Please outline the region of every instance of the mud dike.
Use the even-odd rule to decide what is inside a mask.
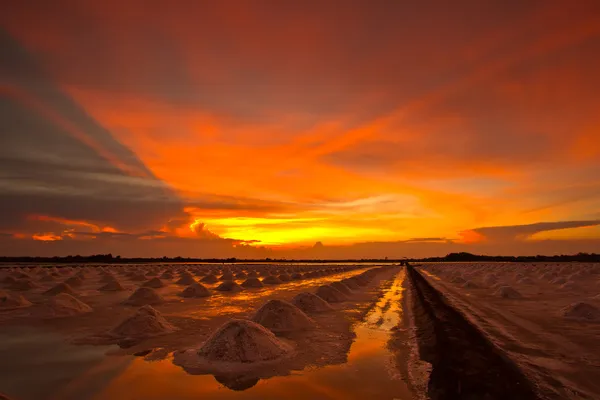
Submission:
[[[435,289],[415,269],[408,267],[407,271],[414,293],[413,311],[417,330],[417,339],[421,359],[431,364],[432,368],[428,386],[428,396],[433,400],[460,399],[540,399],[531,383],[517,366],[502,352],[492,344],[482,332],[449,304],[442,294]]]

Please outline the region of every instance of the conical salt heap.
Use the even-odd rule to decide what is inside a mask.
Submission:
[[[156,336],[173,332],[177,329],[165,319],[159,312],[149,305],[145,305],[137,310],[135,314],[127,318],[111,330],[109,332],[110,336],[121,337],[127,337],[140,338]]]
[[[293,298],[292,303],[293,304],[304,312],[308,314],[320,313],[329,311],[333,310],[330,304],[324,300],[320,297],[314,294],[306,292],[302,292],[297,295]]]
[[[83,283],[83,279],[77,276],[72,276],[63,282],[73,287],[81,286]]]
[[[255,277],[251,277],[247,279],[241,284],[242,287],[247,288],[260,288],[264,286],[262,282],[257,278]]]
[[[125,289],[119,281],[115,278],[113,280],[108,282],[97,290],[102,291],[121,291],[125,290]]]
[[[131,274],[130,275],[130,279],[133,281],[144,281],[148,278],[143,273],[139,272],[135,272]]]
[[[338,282],[333,282],[329,285],[331,286],[338,290],[347,296],[352,295],[352,291],[350,290],[348,286],[347,287],[344,283]]]
[[[252,319],[253,321],[262,325],[275,333],[281,333],[298,331],[310,329],[314,327],[314,321],[309,318],[303,311],[294,305],[286,301],[278,300],[270,300],[261,307],[256,313]]]
[[[261,281],[265,284],[281,284],[282,282],[278,277],[273,275],[270,275],[268,276]]]
[[[60,293],[52,297],[42,306],[43,314],[46,317],[69,317],[91,312],[93,308],[67,293]]]
[[[347,296],[335,288],[329,285],[324,285],[317,288],[316,295],[320,297],[326,301],[330,303],[341,302],[347,300]]]
[[[152,288],[140,287],[135,292],[131,294],[129,298],[124,301],[123,304],[138,306],[149,305],[154,305],[164,303],[165,300]]]
[[[0,290],[0,310],[5,310],[19,308],[23,308],[28,307],[33,304],[30,302],[21,295],[17,294],[13,294]]]
[[[242,290],[242,287],[239,285],[234,281],[223,281],[219,286],[215,288],[215,290],[225,292],[236,292]]]
[[[562,314],[565,318],[582,320],[596,322],[600,322],[600,310],[596,307],[588,303],[581,302],[577,302],[570,305],[562,309]]]
[[[232,273],[230,272],[224,272],[219,278],[220,281],[230,281],[234,279],[234,277]]]
[[[248,277],[246,273],[244,272],[240,272],[236,274],[235,275],[235,279],[241,280],[242,279],[246,279]]]
[[[196,282],[193,276],[193,275],[188,272],[182,272],[180,275],[180,279],[176,281],[176,284],[183,285],[190,285]]]
[[[361,289],[360,288],[360,287],[356,281],[349,278],[345,278],[347,279],[342,279],[341,282],[343,283],[349,288],[353,290]]]
[[[496,290],[495,295],[500,297],[505,298],[515,299],[522,298],[522,295],[517,291],[511,287],[509,286],[501,286]]]
[[[173,274],[171,272],[167,271],[164,271],[160,276],[161,279],[165,279],[168,280],[173,279]]]
[[[209,274],[201,279],[201,282],[208,283],[215,283],[219,280],[218,279],[215,274]]]
[[[154,277],[144,283],[143,285],[144,287],[157,288],[161,288],[165,286],[161,279],[157,277]]]
[[[210,291],[204,286],[201,284],[196,282],[187,287],[182,291],[181,295],[182,297],[191,298],[196,298],[207,297],[211,295]]]
[[[280,358],[291,352],[292,348],[288,345],[280,340],[270,331],[258,324],[247,320],[232,319],[219,328],[201,347],[198,351],[198,355],[206,360],[216,362],[239,363],[249,363],[273,360]]]
[[[54,286],[43,293],[46,295],[54,296],[59,294],[62,293],[66,293],[71,295],[75,295],[76,294],[72,287],[66,283],[62,282],[64,283],[59,283]]]

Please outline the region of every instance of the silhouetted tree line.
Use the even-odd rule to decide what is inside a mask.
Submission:
[[[477,255],[464,252],[451,253],[443,257],[415,258],[389,259],[348,259],[326,260],[280,259],[267,258],[263,259],[209,258],[161,257],[157,258],[124,258],[110,254],[101,254],[86,256],[77,255],[62,257],[0,257],[0,263],[112,263],[116,264],[131,263],[172,263],[195,262],[223,263],[244,262],[313,263],[335,262],[344,263],[360,262],[400,264],[408,261],[413,262],[600,262],[600,254],[592,253],[580,253],[572,255],[562,255],[546,256],[542,255],[532,256],[497,256]]]

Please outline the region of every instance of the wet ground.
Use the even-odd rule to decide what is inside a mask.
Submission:
[[[116,346],[71,345],[73,328],[77,323],[76,319],[57,325],[15,325],[3,326],[0,335],[0,390],[12,396],[15,400],[70,399],[120,400],[139,399],[169,400],[207,398],[214,399],[361,399],[369,398],[386,399],[409,399],[413,398],[393,361],[393,357],[387,346],[393,329],[403,323],[402,303],[404,270],[397,269],[385,273],[344,305],[335,305],[334,317],[321,317],[318,321],[324,329],[348,325],[350,331],[349,350],[336,361],[326,360],[322,363],[317,362],[287,375],[245,382],[233,382],[211,375],[192,375],[174,364],[169,353],[175,343],[167,341],[168,346],[146,356],[147,350],[158,350],[150,347],[164,339],[151,339],[133,350],[148,349],[135,355],[126,354]],[[268,287],[263,290],[250,290],[235,294],[218,294],[210,298],[184,302],[177,298],[160,308],[170,319],[182,322],[177,318],[193,318],[198,324],[211,325],[210,320],[247,312],[267,298],[289,298],[300,291],[313,289],[316,285],[354,275],[365,269],[337,275]],[[97,308],[101,305],[111,308],[117,300],[88,290],[87,300]],[[83,315],[80,320],[101,325],[106,323],[107,316],[86,319]],[[176,286],[161,289],[166,297],[174,296]],[[97,330],[87,328],[77,329],[79,333]],[[187,338],[180,339],[178,345],[188,344]]]

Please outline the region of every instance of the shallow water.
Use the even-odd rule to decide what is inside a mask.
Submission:
[[[404,270],[396,276],[392,285],[379,300],[363,321],[354,327],[356,338],[350,349],[347,364],[295,371],[292,375],[245,383],[248,388],[242,391],[231,390],[211,375],[190,375],[167,359],[150,363],[142,358],[104,355],[112,348],[95,346],[76,346],[68,344],[58,335],[47,332],[40,333],[39,328],[16,328],[20,331],[3,331],[0,335],[0,389],[19,400],[59,399],[128,400],[138,399],[167,400],[208,398],[215,399],[411,399],[409,391],[392,364],[392,356],[386,348],[391,329],[399,324],[402,318],[401,304]],[[15,358],[18,365],[13,368],[10,364]]]

